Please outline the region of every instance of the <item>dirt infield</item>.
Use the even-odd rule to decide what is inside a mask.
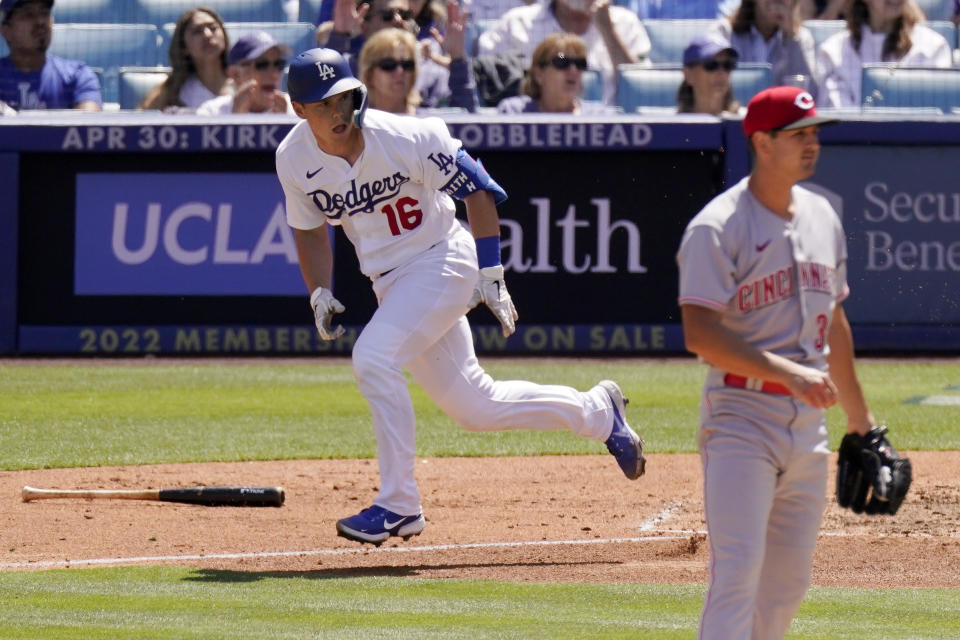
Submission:
[[[608,456],[417,459],[417,472],[427,524],[424,534],[405,543],[396,538],[376,549],[336,537],[334,521],[368,506],[376,494],[376,461],[337,460],[162,465],[0,472],[0,517],[3,533],[0,567],[5,570],[133,564],[176,564],[210,569],[267,572],[308,572],[333,576],[375,575],[544,581],[705,583],[707,550],[697,455],[650,455],[647,475],[635,482],[626,481]],[[872,518],[840,510],[832,499],[825,515],[815,561],[813,584],[825,586],[900,587],[960,587],[960,452],[909,452],[917,476],[908,499],[896,517]],[[284,485],[288,495],[283,508],[212,508],[161,502],[60,499],[23,503],[19,497],[23,485],[46,488],[169,488],[181,485]]]

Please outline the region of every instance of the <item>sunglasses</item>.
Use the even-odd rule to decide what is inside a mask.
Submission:
[[[252,63],[252,65],[257,71],[264,71],[270,68],[271,66],[278,71],[283,71],[287,64],[286,60],[277,60],[273,61],[265,60],[258,60]]]
[[[395,16],[399,16],[402,21],[407,21],[413,19],[413,11],[408,9],[388,8],[379,11],[377,14],[383,22],[392,22]],[[365,18],[370,21],[372,12]]]
[[[737,61],[732,59],[717,60],[712,59],[702,63],[703,69],[708,72],[714,72],[722,68],[725,72],[732,72],[737,66]]]
[[[376,62],[374,66],[386,72],[393,72],[398,66],[402,68],[404,72],[412,72],[415,67],[415,62],[411,59],[397,60],[393,58],[384,58]]]
[[[563,54],[559,54],[550,60],[548,64],[559,70],[567,70],[571,65],[575,66],[578,70],[583,71],[587,69],[587,61],[584,57],[570,58],[567,57]],[[546,64],[541,66],[547,66]]]

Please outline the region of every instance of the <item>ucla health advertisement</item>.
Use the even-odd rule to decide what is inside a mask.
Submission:
[[[241,295],[275,296],[303,295],[304,286],[299,270],[293,233],[285,221],[282,190],[274,173],[152,173],[130,174],[80,173],[76,176],[75,295],[161,295],[196,296]]]

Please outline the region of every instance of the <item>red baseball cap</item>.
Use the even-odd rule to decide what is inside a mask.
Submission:
[[[810,93],[803,89],[791,86],[779,86],[766,89],[756,94],[748,103],[746,116],[743,121],[743,128],[747,137],[758,131],[792,130],[814,125],[819,125],[837,122],[837,119],[818,115],[813,97]]]

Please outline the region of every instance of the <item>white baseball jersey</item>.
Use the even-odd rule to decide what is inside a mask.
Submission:
[[[826,368],[827,334],[835,305],[848,294],[846,278],[846,244],[839,218],[825,198],[799,186],[792,187],[795,215],[789,222],[770,211],[756,200],[748,188],[748,177],[711,201],[687,226],[677,258],[680,269],[679,304],[696,304],[723,312],[723,324],[756,347],[822,370]]]
[[[439,190],[446,187],[456,172],[454,164],[461,142],[451,137],[445,123],[440,118],[416,118],[367,109],[363,122],[364,151],[352,167],[345,159],[322,152],[306,121],[299,122],[282,141],[276,152],[277,171],[285,195],[287,223],[296,229],[312,229],[324,224],[341,225],[355,248],[361,271],[371,278],[395,268],[428,249],[447,236],[455,223],[455,206],[451,198]]]

